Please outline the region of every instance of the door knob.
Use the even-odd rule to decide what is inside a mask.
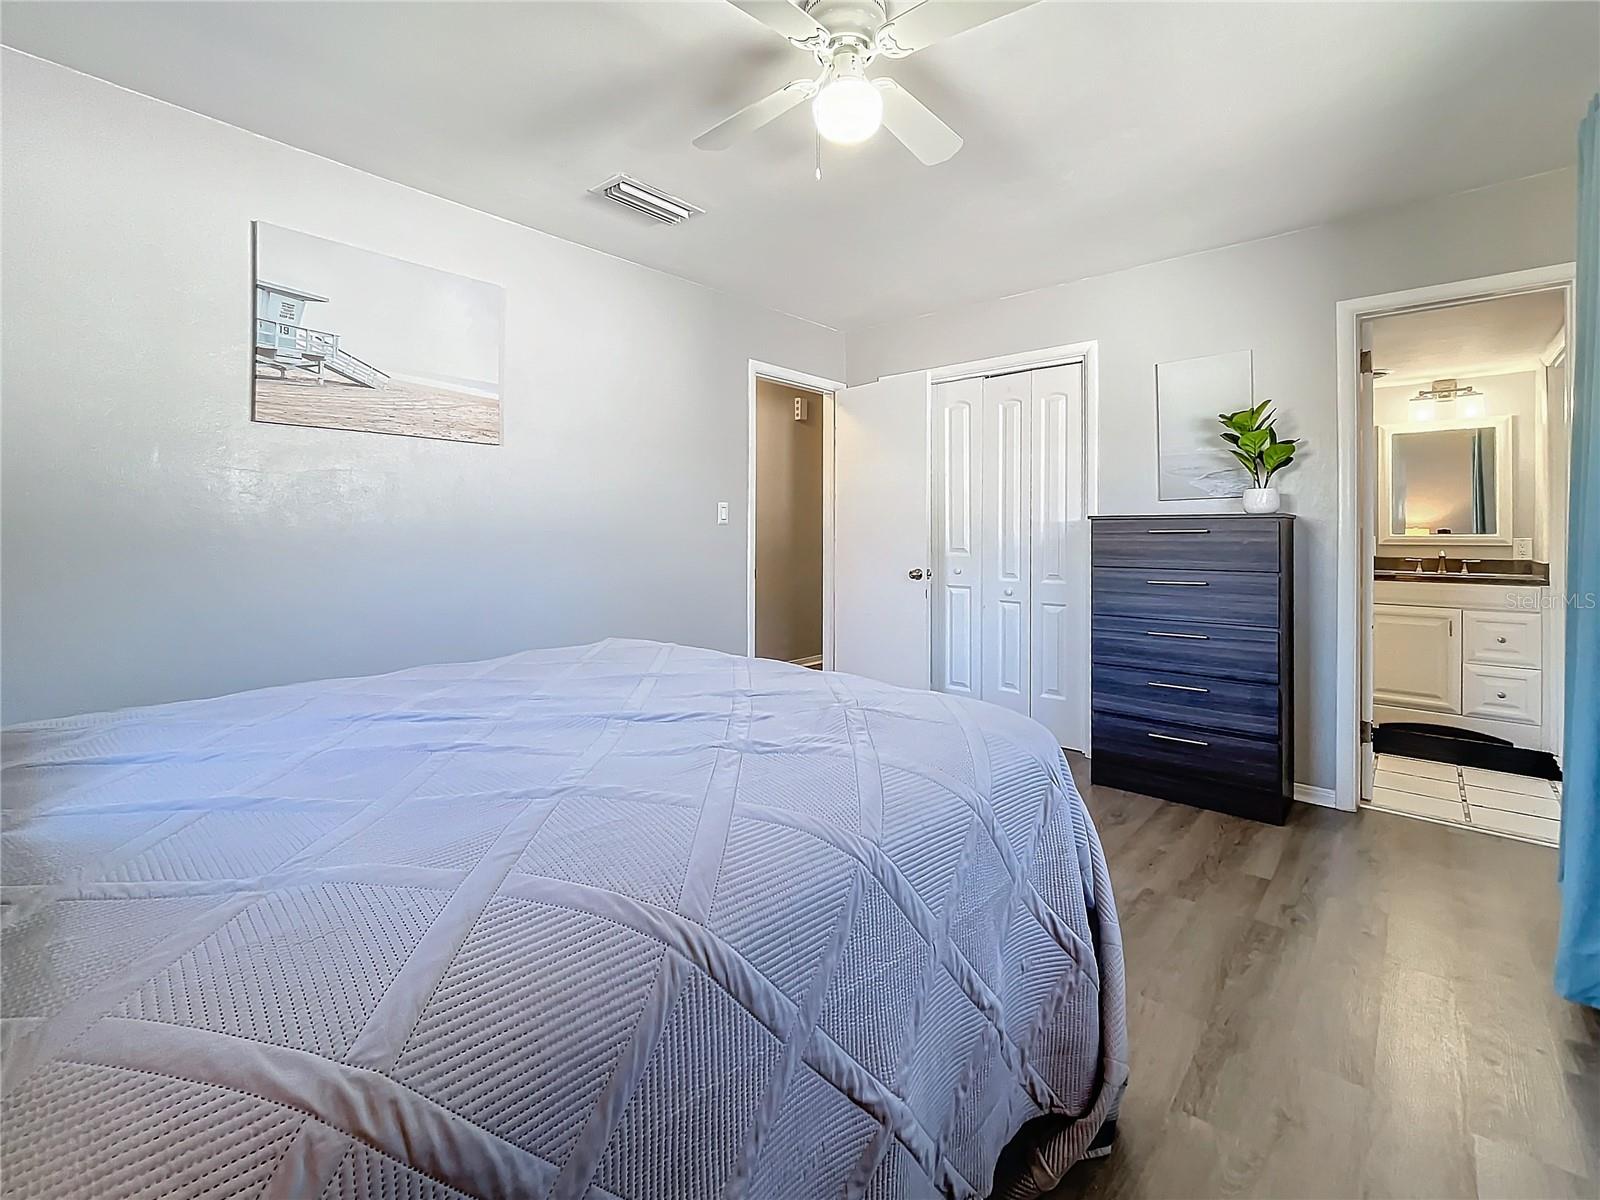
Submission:
[[[912,580],[923,580],[925,573],[922,569],[913,569],[908,572],[908,577]]]

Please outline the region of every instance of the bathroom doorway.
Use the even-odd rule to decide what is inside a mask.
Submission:
[[[1361,348],[1359,401],[1361,545],[1358,564],[1366,623],[1362,662],[1362,803],[1370,807],[1552,845],[1559,830],[1570,399],[1566,348],[1571,288],[1553,284],[1363,313],[1357,328]]]

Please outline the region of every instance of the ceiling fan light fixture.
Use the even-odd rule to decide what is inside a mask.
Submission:
[[[853,145],[866,141],[881,127],[883,119],[883,98],[878,88],[859,73],[835,72],[814,98],[812,104],[814,122],[819,133],[823,138],[836,144]]]

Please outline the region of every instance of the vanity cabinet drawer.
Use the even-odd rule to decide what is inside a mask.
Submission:
[[[1109,567],[1128,566],[1256,572],[1278,572],[1282,564],[1281,521],[1273,518],[1254,519],[1233,517],[1223,520],[1198,516],[1194,518],[1097,518],[1092,529],[1094,563]]]
[[[1540,614],[1527,612],[1499,612],[1467,610],[1464,614],[1464,657],[1469,664],[1538,669],[1542,664],[1542,622]]]
[[[1116,568],[1096,567],[1092,573],[1094,612],[1109,615],[1166,620],[1190,620],[1250,626],[1277,626],[1279,613],[1279,576],[1275,574],[1212,571],[1187,568],[1163,569],[1154,567]]]
[[[1495,719],[1536,725],[1542,722],[1542,672],[1525,668],[1486,666],[1469,662],[1463,667],[1462,710],[1464,716]]]

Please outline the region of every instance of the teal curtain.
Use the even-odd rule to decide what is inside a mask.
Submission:
[[[1576,325],[1569,340],[1574,402],[1568,579],[1565,748],[1560,857],[1562,913],[1555,977],[1557,989],[1570,1000],[1600,1008],[1600,607],[1600,402],[1600,208],[1600,98],[1597,94],[1580,129]]]

